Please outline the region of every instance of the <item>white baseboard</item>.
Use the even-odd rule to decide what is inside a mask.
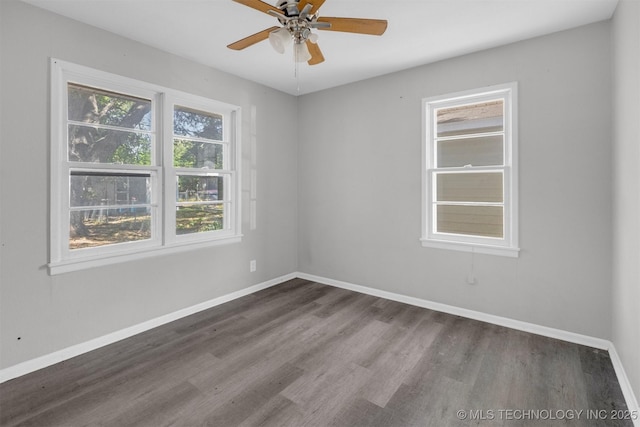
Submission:
[[[305,273],[298,272],[288,274],[205,302],[194,305],[106,335],[0,370],[0,383],[4,382],[99,348],[176,320],[270,287],[295,278],[299,278],[412,305],[510,328],[608,351],[629,410],[638,415],[638,419],[634,420],[635,427],[640,427],[640,407],[615,347],[610,341],[521,321],[408,296]]]
[[[463,317],[527,332],[608,351],[626,402],[629,411],[637,416],[634,422],[635,427],[640,427],[640,408],[621,361],[611,341],[548,327],[499,316],[489,314],[395,293],[319,276],[298,272],[296,276],[303,279],[374,296]]]
[[[631,414],[635,414],[636,418],[634,421],[634,427],[640,427],[640,406],[632,388],[621,360],[613,344],[611,346],[608,350],[613,365],[621,388],[627,404],[628,409]]]
[[[345,289],[429,309],[493,324],[562,340],[605,350],[611,346],[611,342],[606,340],[539,325],[485,313],[399,294],[345,282],[298,272],[297,277],[307,280],[326,284]]]
[[[168,314],[138,324],[76,345],[71,346],[55,352],[23,362],[13,366],[0,370],[0,384],[12,379],[63,361],[121,340],[165,324],[213,307],[250,294],[276,285],[297,277],[296,273],[292,273],[248,287]]]

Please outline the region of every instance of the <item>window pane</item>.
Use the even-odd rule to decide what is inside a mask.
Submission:
[[[151,100],[144,99],[77,85],[68,84],[68,119],[85,123],[107,125],[132,129],[151,131]]]
[[[177,202],[184,202],[219,200],[224,200],[223,188],[224,186],[224,177],[220,176],[190,176],[182,175],[177,177],[178,187]]]
[[[151,216],[148,208],[104,209],[97,208],[70,212],[70,226],[69,249],[87,248],[134,241],[146,240],[151,238]]]
[[[224,206],[221,204],[211,204],[209,205],[194,205],[178,206],[176,213],[176,234],[179,235],[219,230],[223,229],[224,225]]]
[[[455,107],[438,109],[437,112],[437,136],[439,137],[488,132],[495,132],[503,130],[503,112],[504,106],[503,100],[496,100],[494,101],[484,102]]]
[[[437,143],[437,163],[436,167],[462,167],[467,165],[478,166],[490,166],[503,165],[503,135],[490,136],[447,140],[439,140]]]
[[[69,125],[68,134],[68,160],[73,161],[97,163],[122,164],[151,165],[151,138],[149,134],[98,128],[89,126]]]
[[[436,174],[437,201],[479,202],[503,203],[503,181],[501,172],[489,172],[487,173],[444,173]]]
[[[70,179],[70,203],[71,207],[92,206],[151,204],[150,196],[151,182],[150,176],[138,175],[112,174],[103,174],[79,172],[72,172]]]
[[[221,115],[217,114],[204,112],[183,107],[177,106],[174,109],[174,134],[179,136],[196,137],[220,141],[223,139],[223,119]]]
[[[503,207],[499,206],[475,206],[453,205],[436,205],[437,214],[437,232],[468,235],[500,238],[504,238],[503,223]]]
[[[214,143],[202,142],[198,142],[181,139],[175,139],[173,152],[174,162],[174,167],[204,168],[211,169],[223,169],[223,145]]]

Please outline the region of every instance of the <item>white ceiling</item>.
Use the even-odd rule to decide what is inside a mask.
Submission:
[[[336,16],[387,19],[389,23],[386,33],[381,36],[372,36],[318,30],[319,43],[326,60],[317,66],[299,65],[297,75],[290,49],[283,56],[275,52],[266,40],[241,51],[234,51],[225,47],[230,43],[278,23],[273,17],[229,0],[22,0],[29,3],[203,64],[219,69],[294,95],[308,93],[444,59],[611,18],[618,0],[327,0],[320,10],[321,16]],[[273,4],[277,0],[265,0]]]

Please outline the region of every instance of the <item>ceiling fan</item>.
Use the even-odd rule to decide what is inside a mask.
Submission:
[[[259,0],[232,0],[236,2],[276,17],[281,25],[271,27],[230,44],[226,47],[235,50],[241,50],[268,38],[274,49],[280,53],[284,53],[286,45],[293,43],[295,62],[306,62],[310,65],[315,65],[324,61],[324,57],[317,43],[318,36],[310,30],[314,29],[374,35],[382,35],[387,27],[387,20],[338,17],[322,17],[318,15],[318,10],[326,0],[278,0],[276,7]]]

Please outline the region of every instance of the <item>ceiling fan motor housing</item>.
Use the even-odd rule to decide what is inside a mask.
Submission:
[[[288,17],[294,16],[298,16],[300,13],[298,6],[299,0],[280,0],[276,3],[276,7],[283,11],[284,15]]]
[[[287,23],[287,28],[292,36],[294,43],[304,43],[308,39],[311,32],[310,28],[306,24],[303,20],[292,20]]]

